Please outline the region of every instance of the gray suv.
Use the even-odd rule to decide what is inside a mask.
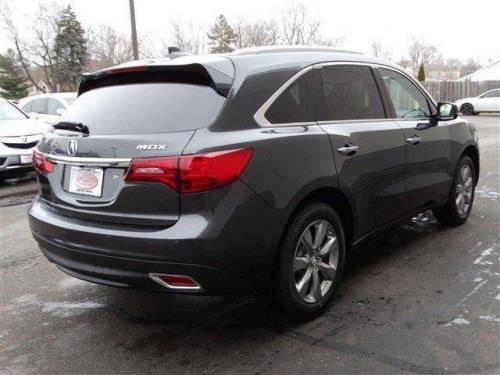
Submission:
[[[347,252],[374,233],[430,208],[444,225],[464,224],[470,213],[479,172],[479,157],[476,131],[470,123],[458,117],[455,105],[437,102],[411,77],[398,66],[360,54],[324,49],[283,48],[242,51],[226,55],[191,56],[114,67],[83,76],[79,89],[79,97],[42,140],[33,156],[41,191],[29,207],[30,227],[45,256],[63,271],[78,278],[105,285],[189,294],[226,294],[258,289],[270,291],[283,310],[297,319],[309,319],[319,314],[339,285]]]

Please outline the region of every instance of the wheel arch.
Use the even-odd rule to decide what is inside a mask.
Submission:
[[[312,203],[321,202],[328,204],[334,209],[339,216],[342,222],[347,246],[349,247],[353,240],[354,226],[354,215],[351,204],[346,196],[337,188],[330,186],[326,186],[322,187],[319,187],[307,193],[296,203],[291,211],[281,232],[279,244],[285,235],[290,223],[300,210],[304,207]]]

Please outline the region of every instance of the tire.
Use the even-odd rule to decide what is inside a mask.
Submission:
[[[312,203],[299,211],[293,218],[287,230],[280,247],[279,257],[272,280],[273,293],[278,306],[290,317],[297,320],[309,320],[319,315],[331,299],[341,279],[344,267],[346,247],[343,227],[338,215],[330,206],[324,203]],[[302,286],[300,295],[297,284]],[[319,289],[313,287],[319,285]]]
[[[459,160],[455,173],[448,200],[444,206],[434,209],[433,213],[437,220],[443,224],[451,226],[456,226],[464,224],[467,220],[470,214],[473,204],[475,191],[476,173],[474,164],[472,160],[469,156],[465,155]],[[464,170],[470,171],[470,175],[465,172]]]
[[[469,116],[474,114],[474,106],[470,103],[463,103],[460,108],[460,112],[464,115],[465,115]]]

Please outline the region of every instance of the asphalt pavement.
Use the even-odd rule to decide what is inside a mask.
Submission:
[[[443,374],[500,373],[500,117],[482,115],[468,118],[478,127],[481,138],[481,173],[472,214],[467,224],[454,229],[439,225],[430,213],[421,214],[397,228],[379,235],[349,255],[344,282],[324,315],[308,323],[293,323],[279,315],[256,295],[233,297],[185,297],[116,289],[84,282],[65,275],[41,255],[28,229],[26,214],[27,204],[20,200],[1,205],[7,198],[0,199],[0,374],[304,374]]]

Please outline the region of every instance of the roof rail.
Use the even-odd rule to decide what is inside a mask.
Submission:
[[[307,46],[297,45],[295,46],[263,46],[238,49],[230,53],[230,55],[240,55],[263,54],[270,53],[293,52],[322,52],[341,53],[345,53],[362,55],[362,53],[354,51],[336,49],[331,47],[317,46]]]

